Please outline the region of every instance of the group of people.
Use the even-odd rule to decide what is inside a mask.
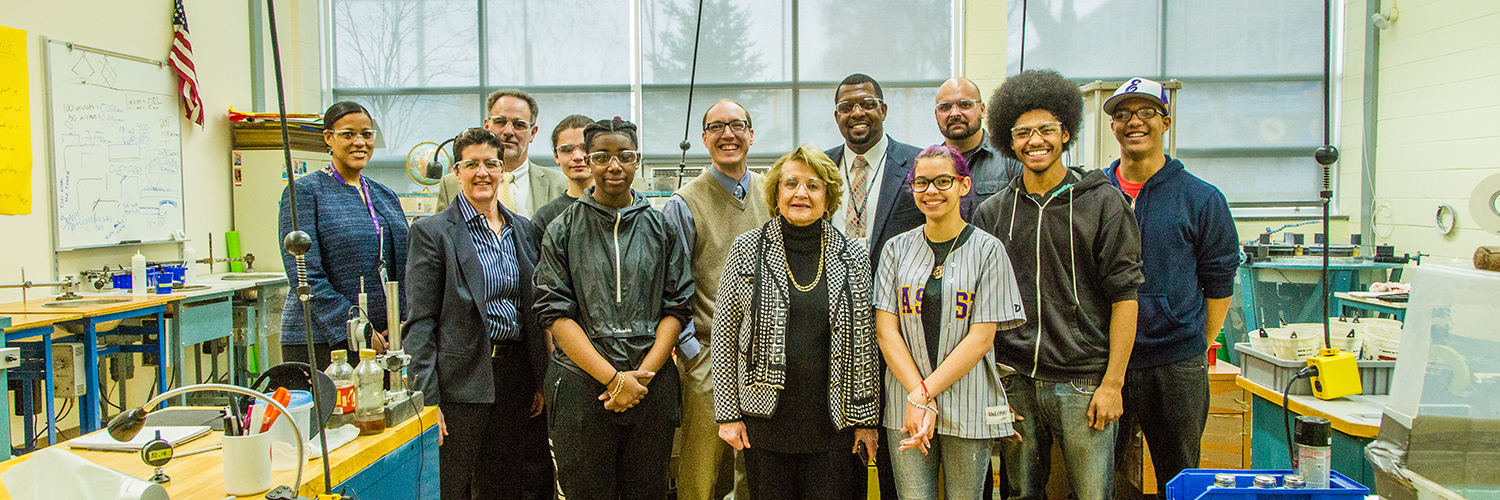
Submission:
[[[1103,104],[1122,157],[1104,171],[1066,167],[1062,159],[1084,122],[1079,88],[1054,71],[1033,70],[1011,77],[985,102],[972,80],[953,78],[939,87],[933,113],[946,141],[923,149],[898,142],[882,130],[888,108],[878,81],[852,74],[837,86],[832,114],[845,143],[824,151],[807,144],[781,156],[763,176],[746,165],[756,132],[749,111],[734,100],[718,100],[702,115],[702,139],[713,164],[677,190],[659,211],[631,187],[642,158],[637,127],[629,121],[568,116],[551,133],[556,170],[527,160],[539,110],[535,99],[516,89],[492,93],[485,122],[453,140],[453,169],[443,180],[440,212],[408,226],[392,191],[362,176],[375,136],[368,110],[343,101],[324,114],[332,164],[293,183],[313,247],[307,258],[315,338],[305,338],[300,305],[289,295],[282,327],[285,358],[305,360],[309,340],[321,365],[347,341],[343,324],[364,281],[377,348],[387,330],[379,281],[402,281],[405,350],[414,358],[407,374],[440,416],[440,482],[444,498],[665,498],[676,435],[676,492],[680,499],[866,498],[867,466],[874,460],[882,498],[937,498],[940,479],[947,498],[979,499],[990,486],[991,449],[999,439],[1007,498],[1044,498],[1053,441],[1059,442],[1073,492],[1081,500],[1111,497],[1116,451],[1143,430],[1161,483],[1196,464],[1208,409],[1207,346],[1222,325],[1240,255],[1224,195],[1164,153],[1163,138],[1172,121],[1169,97],[1160,83],[1132,78]],[[282,204],[282,234],[292,231],[286,196]]]

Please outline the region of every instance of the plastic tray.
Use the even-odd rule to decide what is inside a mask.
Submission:
[[[1281,487],[1281,476],[1296,473],[1291,470],[1240,470],[1190,469],[1184,471],[1167,483],[1165,498],[1169,500],[1363,500],[1369,493],[1369,489],[1336,471],[1331,472],[1329,489],[1287,489]],[[1277,479],[1278,488],[1253,488],[1254,476],[1262,474],[1274,475]],[[1215,474],[1231,474],[1235,476],[1237,488],[1221,488],[1213,486]]]
[[[1251,381],[1277,391],[1285,389],[1287,383],[1298,371],[1307,366],[1306,361],[1285,360],[1257,350],[1248,343],[1237,343],[1234,348],[1243,354],[1241,362],[1242,376]],[[1397,361],[1366,360],[1358,362],[1363,395],[1389,395],[1391,378]],[[1312,395],[1310,381],[1305,378],[1294,382],[1287,394],[1292,395]]]

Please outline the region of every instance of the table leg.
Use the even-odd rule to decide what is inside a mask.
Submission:
[[[157,333],[156,352],[158,358],[157,371],[157,383],[158,391],[150,395],[150,398],[169,390],[166,366],[169,341],[166,334],[164,312],[156,312]]]
[[[47,418],[48,444],[53,445],[57,444],[56,427],[56,415],[54,407],[55,396],[54,389],[53,351],[51,343],[52,337],[50,332],[42,335],[42,339],[44,355],[44,380],[45,402]]]
[[[84,333],[85,377],[87,386],[79,406],[79,417],[80,433],[85,434],[95,431],[100,427],[102,396],[99,392],[98,347],[95,319],[86,317],[83,321]]]
[[[34,406],[32,388],[32,384],[30,380],[22,380],[23,384],[20,387],[20,407],[18,408],[23,416],[23,449],[27,452],[34,451],[35,419],[31,411]]]

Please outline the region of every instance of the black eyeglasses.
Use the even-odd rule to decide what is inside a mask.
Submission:
[[[883,100],[878,98],[866,98],[856,101],[841,101],[836,104],[836,111],[841,114],[847,114],[853,111],[855,106],[857,106],[867,111],[873,111],[879,108],[880,105],[883,104]]]
[[[751,127],[750,122],[746,120],[733,120],[728,122],[721,122],[717,121],[708,123],[704,126],[704,131],[711,133],[720,134],[724,133],[726,129],[735,132],[743,132]]]
[[[1137,110],[1133,112],[1128,110],[1117,110],[1111,115],[1112,121],[1123,123],[1130,121],[1132,116],[1138,117],[1143,121],[1149,120],[1165,114],[1154,108],[1148,107]]]
[[[966,99],[952,102],[941,102],[936,104],[935,108],[938,112],[947,113],[952,111],[955,107],[962,111],[968,111],[976,108],[983,101]]]
[[[942,175],[932,179],[928,179],[923,177],[917,177],[910,181],[911,188],[914,193],[920,193],[925,192],[930,188],[935,188],[940,191],[946,191],[953,187],[957,177],[950,175]]]

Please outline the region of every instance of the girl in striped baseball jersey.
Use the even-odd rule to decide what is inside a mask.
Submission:
[[[937,498],[937,476],[940,462],[944,470],[946,499],[980,499],[993,439],[1014,435],[1011,416],[992,351],[996,329],[1011,329],[1025,322],[1020,296],[1008,257],[1000,241],[966,223],[959,214],[960,200],[972,188],[966,161],[960,152],[940,143],[919,153],[908,181],[917,205],[926,217],[925,225],[890,239],[883,249],[874,286],[878,344],[888,365],[885,418],[897,490],[903,500]]]

